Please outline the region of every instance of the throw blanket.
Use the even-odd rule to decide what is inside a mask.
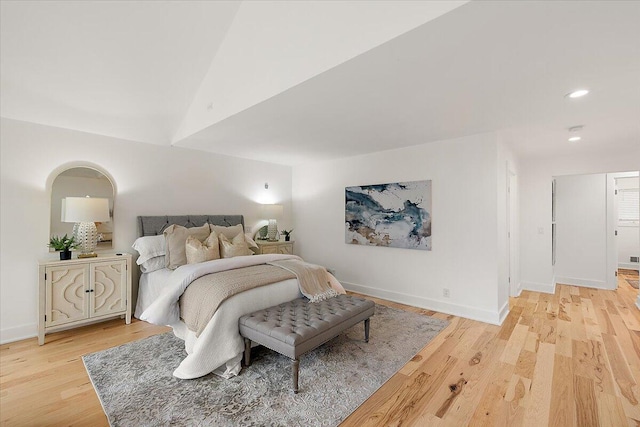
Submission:
[[[285,280],[296,278],[295,274],[285,269],[271,265],[264,264],[208,274],[195,280],[189,285],[180,298],[179,303],[181,317],[189,329],[195,332],[198,338],[207,325],[222,302],[234,295],[247,290]]]
[[[267,264],[280,267],[293,273],[298,279],[301,293],[313,302],[318,302],[338,295],[338,293],[330,286],[326,269],[320,266],[308,263],[298,259],[293,259],[289,260],[273,261]]]

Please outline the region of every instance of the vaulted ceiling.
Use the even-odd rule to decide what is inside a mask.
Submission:
[[[36,2],[3,0],[0,4],[0,114],[5,117],[149,143],[177,146],[288,164],[355,155],[485,132],[498,132],[522,157],[560,155],[638,147],[640,136],[640,2],[590,1],[522,2],[466,1],[214,2],[94,2],[60,1]],[[569,126],[583,125],[580,144],[567,143]],[[582,86],[592,91],[582,99],[565,99],[564,94]]]

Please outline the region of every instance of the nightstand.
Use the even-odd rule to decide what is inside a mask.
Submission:
[[[47,259],[39,262],[39,301],[38,324],[38,343],[43,346],[45,340],[45,334],[59,330],[75,327],[119,316],[125,318],[127,324],[131,323],[131,269],[132,257],[130,253],[118,254],[101,254],[97,257],[91,258],[64,260]]]
[[[257,254],[293,254],[293,247],[294,241],[274,241],[260,240],[256,240],[256,244],[257,244],[259,248]]]

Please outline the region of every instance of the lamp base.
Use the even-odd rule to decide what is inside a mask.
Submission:
[[[275,219],[269,219],[267,235],[268,239],[268,241],[277,241],[276,237],[278,232],[277,227],[277,223]]]
[[[74,225],[73,235],[74,235],[79,245],[80,253],[77,258],[89,258],[98,256],[93,252],[97,246],[97,237],[98,235],[95,223],[91,222],[81,222]]]
[[[98,254],[94,253],[87,253],[85,254],[78,254],[77,258],[81,259],[84,258],[93,258],[98,256]]]

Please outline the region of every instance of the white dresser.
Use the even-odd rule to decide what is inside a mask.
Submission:
[[[111,253],[92,258],[74,259],[62,261],[53,259],[39,261],[39,302],[38,325],[38,343],[43,346],[45,340],[45,334],[119,316],[125,318],[128,325],[131,321],[131,271],[132,255],[126,253],[118,255]]]

